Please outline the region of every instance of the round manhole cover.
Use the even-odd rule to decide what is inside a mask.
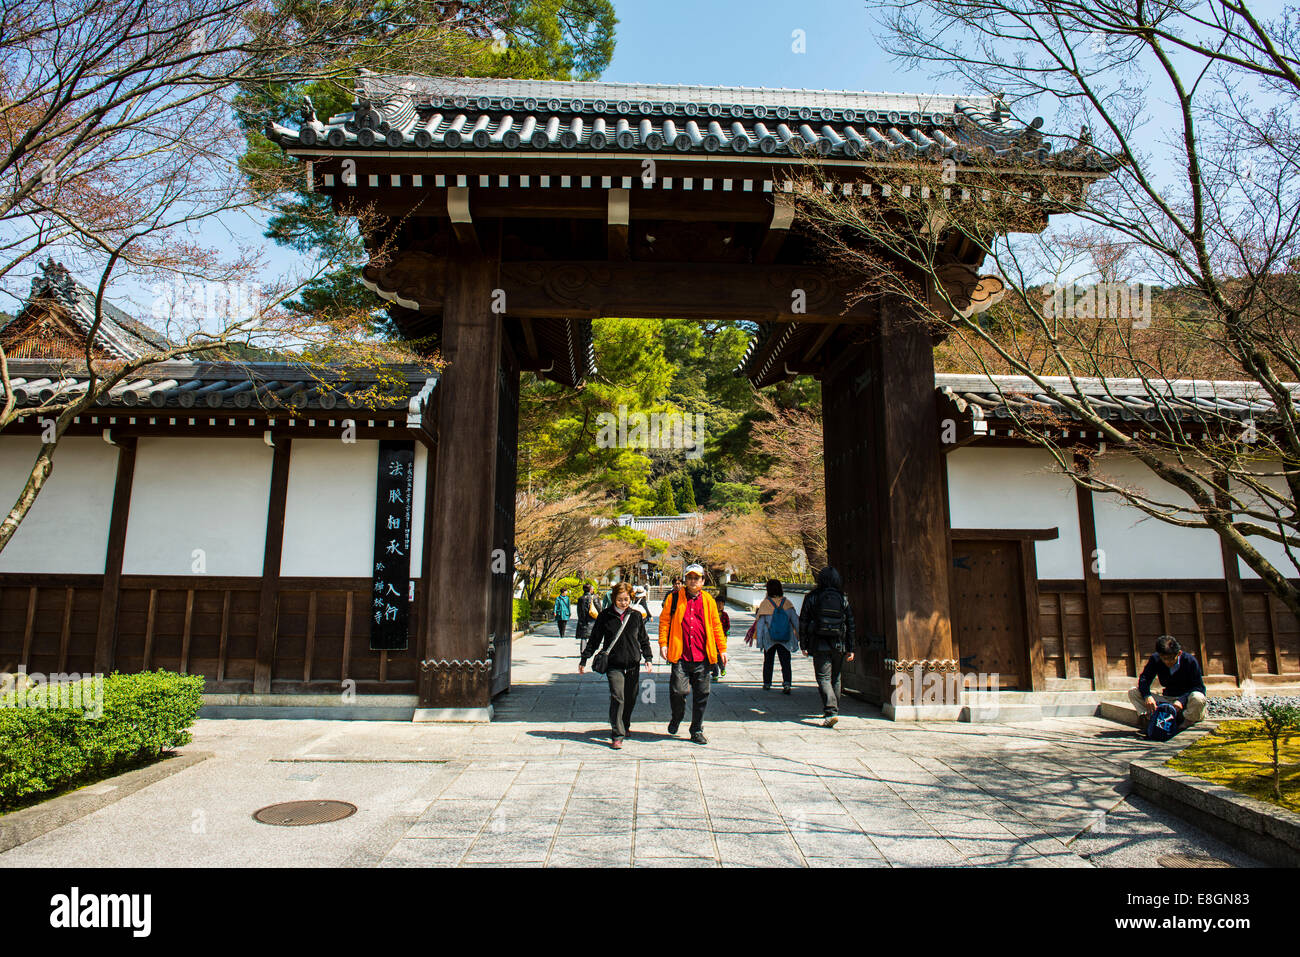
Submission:
[[[1157,865],[1169,868],[1231,868],[1230,864],[1214,857],[1200,854],[1175,853],[1158,856]]]
[[[279,803],[261,809],[254,813],[254,818],[260,822],[272,825],[285,826],[304,826],[332,822],[346,818],[357,812],[357,806],[347,802],[330,800],[319,800],[315,801],[299,801]]]

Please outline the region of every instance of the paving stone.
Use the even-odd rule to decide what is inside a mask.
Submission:
[[[466,855],[472,844],[472,839],[442,838],[420,838],[409,836],[397,843],[381,862],[379,866],[454,866]]]
[[[712,833],[707,818],[676,818],[670,826],[641,826],[640,822],[636,828],[634,851],[637,859],[713,855],[714,849]]]

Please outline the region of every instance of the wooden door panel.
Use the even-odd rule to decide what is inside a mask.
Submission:
[[[1021,598],[1021,564],[1019,544],[1013,541],[954,541],[951,583],[953,635],[963,674],[974,672],[1000,676],[1000,688],[1028,690],[1030,686],[1026,649],[1026,624]]]

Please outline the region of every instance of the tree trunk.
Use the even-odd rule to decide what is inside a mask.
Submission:
[[[43,444],[37,456],[27,481],[11,510],[0,525],[0,553],[4,550],[31,509],[37,497],[52,473],[53,465],[53,454],[56,448],[56,444]]]

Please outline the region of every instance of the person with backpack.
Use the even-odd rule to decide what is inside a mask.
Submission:
[[[564,638],[568,621],[573,616],[567,588],[563,588],[556,600],[554,608],[555,619],[560,637]]]
[[[647,673],[652,673],[653,654],[645,625],[645,618],[632,604],[632,585],[621,581],[613,587],[614,604],[600,612],[593,627],[591,636],[583,650],[578,669],[580,675],[584,673],[587,661],[594,655],[593,670],[606,675],[610,692],[611,748],[621,750],[624,738],[630,733],[630,720],[639,693],[641,660],[644,660]]]
[[[724,636],[729,636],[730,622],[730,618],[724,606],[725,605],[718,604],[719,616],[722,626]],[[724,664],[713,663],[711,671],[713,681],[720,680],[726,676],[726,669]]]
[[[804,599],[799,620],[799,641],[803,654],[812,656],[819,690],[823,705],[823,727],[834,727],[839,719],[839,700],[841,696],[841,674],[844,663],[853,661],[855,642],[854,621],[849,603],[842,589],[842,578],[834,568],[827,566],[818,573],[817,585]]]
[[[725,668],[727,661],[727,643],[715,599],[703,590],[704,570],[701,565],[693,564],[685,568],[685,588],[675,590],[665,601],[660,617],[658,638],[662,656],[671,664],[670,695],[671,717],[667,733],[675,736],[684,717],[687,692],[692,696],[691,741],[701,745],[709,743],[703,733],[702,723],[710,691],[711,666],[717,662]]]
[[[1200,665],[1190,653],[1181,650],[1178,640],[1171,635],[1160,635],[1155,642],[1155,652],[1148,660],[1139,678],[1137,688],[1128,692],[1130,701],[1138,712],[1138,727],[1146,736],[1151,737],[1151,720],[1161,705],[1170,705],[1182,720],[1175,722],[1175,728],[1196,723],[1202,718],[1207,701],[1206,690]],[[1151,689],[1152,683],[1159,679],[1164,694],[1155,694]]]
[[[575,636],[580,643],[586,641],[589,637],[592,625],[598,614],[597,601],[592,584],[583,585],[583,593],[577,603],[575,629]]]
[[[754,629],[754,640],[764,655],[763,672],[763,691],[771,690],[775,659],[780,658],[783,683],[783,694],[791,695],[791,656],[799,647],[799,622],[793,603],[784,598],[782,583],[775,578],[766,582],[767,595],[757,608]]]

